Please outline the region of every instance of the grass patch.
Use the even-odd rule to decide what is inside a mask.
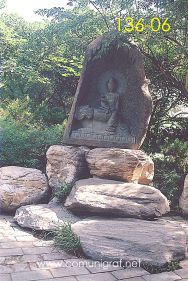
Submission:
[[[52,240],[54,236],[53,231],[45,230],[38,230],[32,229],[32,235],[38,239],[47,241]]]
[[[67,222],[68,223],[65,223],[61,226],[57,228],[57,229],[53,231],[54,235],[54,240],[55,246],[59,247],[60,248],[66,252],[70,254],[73,254],[77,256],[82,256],[82,253],[80,239],[72,230],[71,224]]]
[[[69,194],[70,194],[73,184],[69,184],[65,182],[60,186],[62,187],[58,187],[55,191],[54,193],[54,197],[55,197],[59,200],[57,201],[64,202]]]

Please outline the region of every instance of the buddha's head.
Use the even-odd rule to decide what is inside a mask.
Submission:
[[[115,79],[114,78],[110,78],[107,83],[107,85],[108,91],[112,92],[116,91],[117,87],[117,83]]]

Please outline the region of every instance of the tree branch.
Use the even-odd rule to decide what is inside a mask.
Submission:
[[[109,32],[109,26],[105,16],[103,14],[93,1],[89,0],[89,4],[90,2],[93,6],[99,13],[103,19],[105,23],[108,30]]]

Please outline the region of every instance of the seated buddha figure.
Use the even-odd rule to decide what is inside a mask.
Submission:
[[[101,98],[101,104],[99,108],[98,109],[94,109],[94,117],[93,115],[94,120],[99,120],[107,122],[107,126],[106,131],[111,133],[115,132],[116,129],[118,124],[118,119],[119,99],[119,95],[117,91],[117,83],[115,79],[114,78],[110,78],[107,83],[107,92]]]
[[[100,102],[100,106],[97,108],[92,108],[91,106],[87,105],[81,106],[79,107],[75,116],[77,120],[90,119],[101,121],[107,123],[106,132],[112,134],[115,132],[119,122],[119,94],[117,91],[117,83],[115,79],[114,78],[110,78],[107,82],[106,87],[107,85],[107,90],[105,94],[101,96]]]

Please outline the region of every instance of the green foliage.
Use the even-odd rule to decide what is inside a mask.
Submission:
[[[187,174],[188,170],[188,142],[184,142],[178,139],[175,139],[173,143],[169,144],[166,144],[163,148],[164,155],[170,155],[170,161],[172,166],[177,168],[176,169],[176,170],[178,173]]]
[[[72,254],[76,255],[80,255],[81,251],[81,247],[80,238],[72,231],[71,224],[69,223],[64,223],[63,225],[54,230],[54,238],[55,246],[59,247],[66,252]]]
[[[1,145],[1,161],[4,166],[8,166],[10,165],[30,167],[37,168],[43,170],[45,169],[46,161],[46,151],[50,145],[58,144],[61,142],[62,134],[64,129],[64,125],[55,125],[48,127],[44,128],[26,127],[14,121],[0,121],[0,127],[2,128]]]
[[[62,187],[58,187],[54,194],[54,197],[58,197],[56,198],[60,201],[65,201],[70,192],[72,188],[72,184],[69,184],[65,182],[60,186]]]
[[[183,185],[182,178],[176,171],[174,167],[171,170],[171,163],[166,159],[164,160],[158,159],[154,157],[155,167],[155,173],[153,185],[163,193],[167,198],[170,202],[170,204],[172,208],[176,208],[178,205],[178,199],[181,193]]]
[[[52,120],[54,116],[50,116],[52,112],[56,112],[61,109],[64,113],[63,121],[67,116],[67,109],[69,109],[71,98],[75,91],[76,82],[77,82],[81,67],[80,58],[79,59],[73,55],[71,58],[64,55],[66,48],[62,42],[59,34],[60,32],[53,28],[53,25],[45,24],[27,24],[24,20],[12,15],[0,16],[0,28],[2,44],[0,46],[2,64],[1,69],[1,94],[0,98],[1,104],[7,103],[7,100],[21,100],[28,99],[31,110],[37,116],[38,112],[46,114],[49,118],[45,117],[47,126],[49,123],[49,119]],[[60,123],[62,120],[57,119],[53,124]]]
[[[172,208],[175,209],[178,207],[178,200],[182,191],[184,183],[185,176],[188,171],[188,142],[183,142],[178,139],[176,139],[173,143],[169,143],[162,147],[161,148],[161,154],[153,154],[153,158],[155,165],[155,169],[154,186],[160,190],[168,198],[171,203]]]

